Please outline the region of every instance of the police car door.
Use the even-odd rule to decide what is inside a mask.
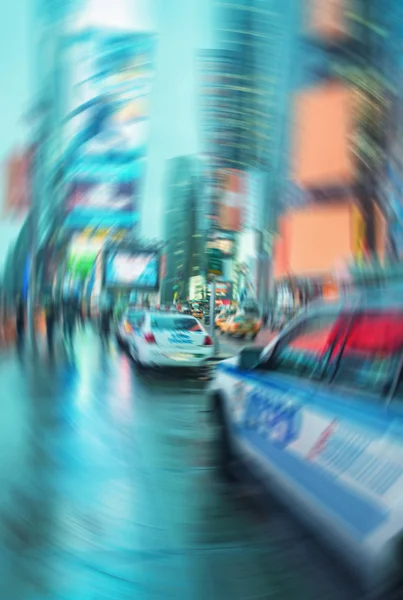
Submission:
[[[307,317],[288,330],[280,337],[271,354],[255,370],[244,372],[238,370],[236,391],[229,401],[232,408],[231,416],[234,427],[235,439],[242,447],[244,454],[265,471],[295,486],[310,486],[309,472],[311,457],[316,448],[330,435],[333,425],[333,415],[322,416],[315,408],[329,354],[329,343],[339,321],[339,313],[335,312],[318,313]]]
[[[403,529],[403,467],[402,420],[396,395],[391,402],[387,402],[402,363],[403,333],[403,310],[378,309],[375,305],[354,315],[342,346],[338,351],[335,347],[335,358],[329,362],[329,384],[322,387],[316,403],[316,411],[329,421],[327,435],[317,439],[311,449],[310,460],[315,473],[322,471],[322,487],[316,493],[323,501],[326,492],[326,508],[331,510],[352,539],[361,546],[374,547],[379,546],[387,531],[396,534]],[[399,528],[394,530],[398,522]]]
[[[335,320],[335,315],[314,316],[285,335],[278,344],[269,360],[247,376],[245,409],[238,425],[247,450],[286,486],[288,491],[315,511],[316,519],[333,526],[339,535],[361,547],[379,544],[384,532],[391,530],[396,503],[403,480],[403,457],[401,440],[402,422],[385,403],[401,357],[403,337],[403,316],[372,311],[342,316]]]

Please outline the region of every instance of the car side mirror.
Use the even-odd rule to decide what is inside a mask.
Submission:
[[[238,365],[240,369],[246,371],[250,371],[254,369],[259,365],[260,361],[260,357],[265,347],[249,346],[242,349],[239,355],[239,361]]]

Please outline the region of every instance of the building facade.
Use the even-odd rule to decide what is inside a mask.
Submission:
[[[164,234],[165,248],[165,270],[164,277],[161,283],[161,303],[170,303],[177,301],[183,301],[188,300],[191,280],[200,279],[205,272],[204,233],[202,228],[203,222],[203,205],[201,199],[201,182],[198,159],[188,156],[174,158],[167,161],[165,192]]]
[[[241,221],[234,231],[238,232],[251,226],[246,217],[251,213],[248,206],[251,188],[249,181],[251,176],[265,182],[259,207],[258,228],[260,232],[275,231],[278,210],[278,202],[286,182],[289,130],[289,107],[293,82],[291,64],[295,49],[295,29],[298,22],[295,3],[286,0],[280,4],[274,1],[250,0],[224,0],[213,4],[213,34],[212,48],[199,53],[199,72],[201,87],[201,134],[205,158],[206,200],[212,230],[227,229],[220,219],[227,196],[225,192],[229,171],[239,179],[238,187],[243,189]],[[271,246],[267,242],[261,254],[266,256],[260,269],[264,283],[261,287],[262,300],[266,297],[269,284]]]

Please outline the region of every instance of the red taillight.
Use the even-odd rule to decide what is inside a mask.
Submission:
[[[144,338],[145,342],[149,344],[155,344],[156,342],[156,341],[155,337],[153,333],[149,332],[150,333],[145,333]]]
[[[211,346],[213,345],[213,341],[210,336],[206,336],[204,340],[204,346]]]

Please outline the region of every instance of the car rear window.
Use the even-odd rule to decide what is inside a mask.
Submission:
[[[183,318],[175,316],[176,317],[160,317],[156,316],[151,319],[151,328],[159,330],[169,330],[202,331],[201,327],[197,320],[193,318]]]
[[[144,313],[137,311],[132,311],[134,312],[129,312],[127,315],[127,321],[132,325],[136,323],[141,320],[144,314]]]

